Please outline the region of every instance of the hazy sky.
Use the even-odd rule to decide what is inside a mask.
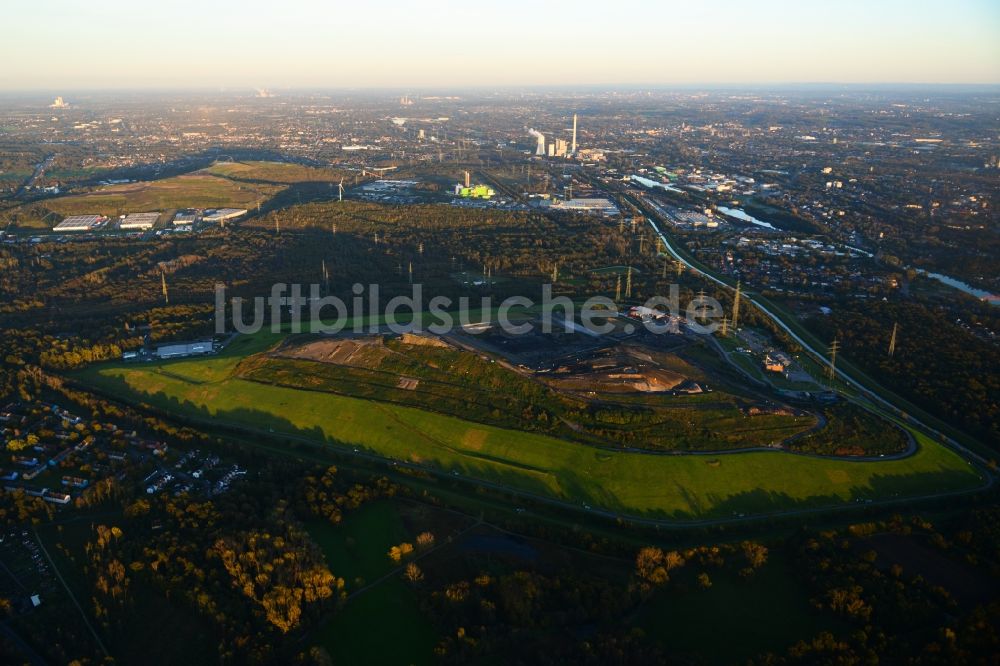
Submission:
[[[5,0],[0,8],[0,91],[144,87],[408,87],[615,84],[619,85],[819,82],[1000,83],[1000,0],[649,0],[417,1],[203,0],[142,1],[136,0]]]

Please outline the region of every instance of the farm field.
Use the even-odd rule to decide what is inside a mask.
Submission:
[[[242,356],[266,348],[268,340],[251,338],[239,340],[220,357],[142,365],[109,364],[92,366],[76,375],[79,380],[126,401],[139,402],[185,417],[252,429],[271,436],[285,435],[325,446],[355,448],[374,454],[438,469],[520,491],[598,507],[624,515],[686,521],[830,506],[850,502],[918,496],[975,488],[982,484],[977,472],[957,454],[917,434],[918,451],[905,459],[869,462],[803,456],[774,451],[708,455],[660,455],[602,450],[549,436],[486,425],[415,408],[316,391],[302,390],[247,381],[231,375]]]

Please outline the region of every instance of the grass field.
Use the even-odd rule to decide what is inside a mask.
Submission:
[[[339,181],[339,172],[290,164],[263,162],[245,163],[221,163],[200,171],[160,180],[102,186],[89,192],[56,197],[25,205],[12,210],[7,213],[18,227],[26,228],[49,229],[66,216],[78,214],[97,214],[116,216],[130,212],[160,211],[167,212],[188,208],[204,209],[225,207],[254,208],[258,203],[263,204],[292,184],[307,181]]]
[[[274,184],[290,184],[306,182],[326,182],[338,183],[347,173],[335,169],[311,167],[302,165],[279,162],[256,161],[252,162],[219,162],[202,171],[234,180],[242,180],[264,182]]]
[[[705,456],[609,452],[543,435],[489,426],[419,409],[320,392],[291,389],[237,379],[230,375],[242,356],[267,348],[279,335],[240,338],[222,356],[142,365],[109,364],[89,367],[76,378],[111,395],[189,417],[313,441],[328,446],[355,447],[382,456],[409,461],[520,490],[610,509],[623,514],[683,520],[726,517],[741,513],[761,513],[883,498],[923,495],[976,487],[982,483],[977,471],[955,453],[919,435],[919,452],[902,460],[867,462],[813,458],[778,452],[760,452]]]
[[[315,633],[315,642],[327,650],[337,663],[396,664],[411,663],[415,664],[432,663],[433,648],[437,641],[433,626],[420,612],[413,591],[397,576],[367,590],[348,604]],[[349,513],[340,525],[317,521],[307,525],[310,534],[323,551],[331,571],[346,580],[349,593],[389,572],[394,566],[387,556],[389,548],[404,541],[413,541],[412,535],[408,534],[395,504],[387,499],[363,506]],[[372,631],[372,627],[381,627],[382,631]]]

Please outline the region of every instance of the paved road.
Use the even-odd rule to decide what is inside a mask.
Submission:
[[[820,458],[836,458],[841,460],[867,462],[872,462],[903,459],[910,456],[917,452],[918,446],[915,438],[909,430],[894,424],[894,427],[900,427],[907,440],[907,446],[902,452],[872,456],[828,456],[788,450],[784,448],[787,444],[820,430],[827,426],[827,420],[821,411],[814,414],[820,419],[817,424],[809,429],[786,438],[780,443],[780,447],[789,453]],[[733,361],[729,354],[722,346],[714,336],[708,336],[717,351],[728,364],[753,382],[776,389],[774,385],[769,382],[764,383],[753,377],[743,368]],[[869,406],[848,396],[849,400],[860,408],[877,415],[879,414]]]
[[[15,198],[19,197],[25,193],[29,187],[33,185],[36,180],[42,176],[47,168],[51,165],[55,158],[55,154],[50,154],[42,162],[37,165],[31,176],[29,176],[19,188],[15,194]]]
[[[835,368],[836,376],[845,382],[861,391],[864,396],[878,403],[903,420],[933,435],[939,440],[959,451],[966,457],[975,460],[985,467],[984,472],[992,484],[993,476],[989,469],[987,460],[958,442],[920,421],[880,395],[870,390],[852,377],[841,368]],[[711,273],[693,265],[674,248],[669,237],[657,225],[658,214],[642,202],[638,201],[630,195],[620,192],[621,196],[644,212],[651,227],[664,244],[670,254],[693,272],[706,278],[727,289],[733,289],[730,285]],[[768,317],[806,351],[825,365],[830,365],[825,356],[802,338],[776,314],[753,296],[752,292],[742,291],[743,300],[748,301]]]

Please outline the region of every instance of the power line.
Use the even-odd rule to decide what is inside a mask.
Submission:
[[[840,342],[836,339],[834,339],[829,348],[830,359],[828,375],[831,382],[835,379],[836,373],[836,359],[840,346]]]

